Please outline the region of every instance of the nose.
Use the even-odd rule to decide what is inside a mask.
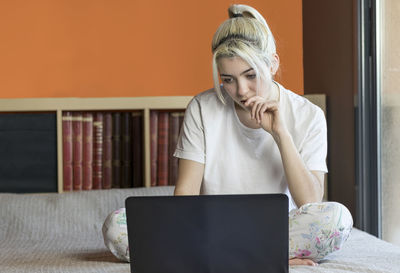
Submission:
[[[242,81],[238,81],[237,89],[237,93],[239,97],[243,97],[247,94],[248,90],[247,85]]]

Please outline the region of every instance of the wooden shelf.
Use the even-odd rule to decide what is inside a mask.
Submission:
[[[150,110],[166,110],[185,109],[192,98],[191,96],[169,96],[167,97],[135,97],[103,98],[41,98],[7,99],[0,99],[0,112],[55,112],[57,116],[57,168],[58,178],[57,187],[60,194],[63,190],[63,167],[62,162],[63,158],[62,143],[62,111],[94,111],[129,110],[142,110],[144,114],[144,167],[145,186],[150,188]]]

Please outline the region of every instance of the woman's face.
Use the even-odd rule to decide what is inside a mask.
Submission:
[[[223,86],[226,91],[237,104],[248,110],[251,108],[249,107],[245,107],[244,104],[246,100],[256,95],[261,96],[267,99],[271,96],[272,80],[271,75],[265,75],[267,80],[260,79],[261,83],[257,86],[257,79],[255,70],[245,61],[239,57],[222,57],[218,62],[219,73]],[[259,87],[260,89],[257,95],[257,87]]]

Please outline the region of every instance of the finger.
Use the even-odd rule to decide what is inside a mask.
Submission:
[[[265,105],[265,103],[260,103],[257,107],[257,111],[258,123],[261,123],[262,116],[263,112],[261,111],[262,109]]]
[[[278,107],[278,103],[275,101],[266,101],[266,104],[271,111],[272,109],[272,111],[277,109]]]
[[[266,102],[262,101],[261,102],[257,104],[256,115],[257,119],[257,123],[261,123],[262,114],[261,109],[264,105],[265,103]]]
[[[273,108],[277,108],[278,106],[278,102],[273,100],[274,101],[270,101],[266,100],[262,97],[256,96],[257,97],[253,97],[247,100],[244,105],[246,106],[250,106],[255,103],[259,102],[266,103],[269,107]]]
[[[262,114],[266,112],[268,108],[269,107],[265,104],[261,107],[260,112],[260,121],[262,118]]]
[[[244,105],[247,106],[252,105],[250,104],[260,99],[264,99],[263,98],[259,96],[256,96],[249,98],[245,103]]]
[[[275,103],[268,101],[267,101],[263,103],[259,111],[259,118],[261,123],[262,117],[263,119],[263,114],[266,112],[273,112],[277,109],[277,105]]]
[[[262,109],[260,109],[261,118],[262,118],[262,114],[266,112],[268,112],[272,114],[273,115],[275,115],[278,110],[278,106],[277,103],[269,101],[270,102],[265,102]]]
[[[251,117],[252,119],[256,119],[256,112],[257,106],[259,102],[257,101],[255,101],[252,105],[251,113]]]

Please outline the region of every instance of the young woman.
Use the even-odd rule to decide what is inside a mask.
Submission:
[[[228,11],[230,18],[221,24],[214,36],[212,43],[214,88],[195,96],[187,107],[179,141],[174,155],[179,158],[179,176],[174,195],[284,193],[289,196],[289,261],[291,265],[298,264],[313,265],[328,254],[340,248],[349,235],[353,223],[351,215],[343,205],[333,202],[321,203],[323,194],[324,176],[327,171],[326,163],[327,143],[326,123],[323,111],[305,99],[286,89],[272,79],[279,68],[279,61],[273,36],[265,20],[254,8],[243,5],[232,5]],[[107,230],[109,230],[115,220],[108,219]]]

